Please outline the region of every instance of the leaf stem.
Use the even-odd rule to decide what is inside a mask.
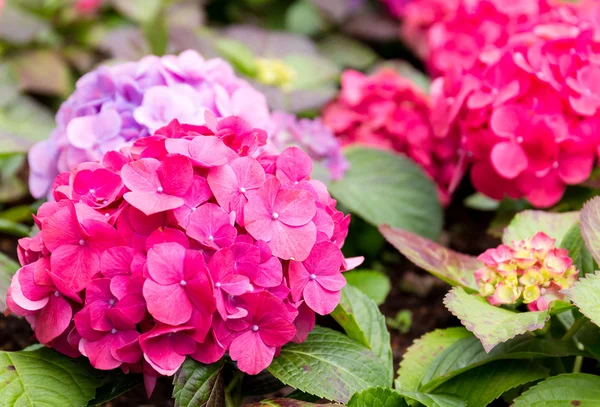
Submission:
[[[573,367],[573,373],[580,373],[583,361],[583,356],[576,356]]]
[[[585,316],[582,316],[577,319],[576,319],[572,325],[562,338],[561,340],[563,341],[567,341],[571,340],[574,336],[588,320]]]

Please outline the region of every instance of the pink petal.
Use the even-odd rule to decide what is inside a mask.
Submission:
[[[318,276],[329,275],[335,275],[339,274],[343,278],[340,273],[343,260],[343,256],[341,250],[334,244],[330,242],[320,242],[315,244],[311,251],[309,256],[305,259],[303,263],[309,274],[314,274]]]
[[[148,238],[146,242],[146,250],[149,251],[153,247],[160,244],[169,243],[176,243],[180,245],[185,248],[189,248],[189,240],[185,234],[181,230],[170,228],[163,228],[161,227],[154,231]]]
[[[48,303],[50,297],[47,296],[35,301],[31,300],[24,295],[22,289],[20,282],[21,279],[20,274],[22,272],[23,268],[16,272],[12,279],[10,287],[10,296],[12,301],[20,308],[27,311],[36,311],[45,307]],[[17,313],[21,310],[13,310],[13,312]]]
[[[166,156],[157,171],[158,178],[165,194],[181,197],[184,196],[192,184],[193,180],[193,169],[189,159],[183,156]]]
[[[268,346],[272,346],[277,347],[282,346],[291,341],[296,336],[296,328],[293,324],[282,316],[278,316],[265,322],[261,322],[258,332],[263,342]]]
[[[303,151],[296,147],[289,147],[282,152],[277,159],[276,164],[277,166],[276,175],[283,185],[296,183],[309,178],[312,170],[312,159]]]
[[[168,152],[174,154],[181,154],[192,159],[194,164],[203,167],[209,167],[225,165],[235,158],[236,154],[217,137],[213,136],[204,136],[202,137],[196,137],[191,141],[180,139],[170,139],[166,140],[165,145]]]
[[[102,254],[101,261],[101,268],[102,274],[106,277],[113,277],[117,275],[126,274],[130,274],[130,266],[133,261],[135,252],[132,248],[125,246],[119,246],[117,247],[109,248]]]
[[[314,281],[309,281],[304,290],[304,300],[309,307],[319,315],[326,315],[332,312],[339,303],[341,295],[339,291],[334,292],[326,290],[318,283]]]
[[[147,264],[149,276],[155,281],[160,284],[166,285],[178,283],[184,278],[184,260],[186,253],[186,249],[178,243],[164,243],[154,246],[148,253]]]
[[[196,240],[206,246],[218,249],[219,247],[215,242],[219,229],[225,225],[231,225],[231,222],[228,213],[216,204],[208,203],[199,207],[191,216],[187,231],[188,236]],[[229,235],[228,231],[224,230],[223,232]]]
[[[267,288],[271,287],[275,287],[282,283],[283,276],[283,272],[282,265],[280,261],[277,257],[272,256],[270,259],[265,262],[261,263],[258,267],[254,276],[253,281],[258,286]]]
[[[37,314],[36,318],[35,331],[36,337],[41,343],[46,344],[56,338],[64,332],[70,324],[72,316],[72,309],[68,302],[61,296],[56,296],[52,295],[49,299],[48,304]]]
[[[124,195],[125,200],[133,206],[141,211],[148,216],[154,214],[181,207],[184,203],[183,198],[168,195],[163,193],[151,192],[153,193],[143,192],[129,192]]]
[[[275,348],[267,346],[262,340],[260,336],[257,332],[247,331],[232,342],[229,348],[229,354],[232,359],[237,362],[237,367],[242,371],[249,374],[257,374],[269,366],[273,359],[275,352]]]
[[[288,272],[289,286],[291,290],[291,296],[292,300],[296,302],[301,300],[303,296],[304,289],[310,280],[310,273],[306,269],[303,263],[299,261],[292,261],[289,263]]]
[[[503,142],[495,145],[491,152],[491,162],[498,174],[507,179],[514,179],[528,167],[528,159],[523,150],[519,145],[512,142]]]
[[[316,241],[316,227],[311,221],[303,226],[295,227],[288,226],[280,222],[275,222],[275,228],[272,239],[268,243],[274,255],[285,260],[293,259],[301,261],[307,258],[312,248]]]
[[[51,254],[51,276],[57,288],[62,292],[67,293],[72,292],[77,293],[84,290],[94,275],[100,272],[100,256],[85,246],[66,245],[58,248]]]
[[[521,124],[521,114],[520,107],[514,106],[503,106],[494,110],[490,119],[490,127],[496,135],[504,137],[510,137],[515,136]]]
[[[277,195],[273,208],[273,212],[278,214],[278,220],[290,226],[301,226],[306,224],[313,219],[316,213],[316,208],[314,196],[309,191],[293,190],[280,190]]]
[[[221,359],[227,349],[219,343],[214,334],[212,329],[207,336],[203,343],[199,343],[195,352],[189,356],[193,357],[192,358],[200,362],[200,363],[209,364],[213,363]]]
[[[152,193],[156,192],[157,188],[161,186],[157,171],[161,165],[161,162],[152,158],[145,158],[125,164],[121,171],[121,175],[124,185],[132,191]]]
[[[74,205],[70,200],[65,202],[64,206],[51,215],[47,217],[42,221],[41,231],[44,244],[51,253],[60,246],[70,244],[78,244],[83,235],[83,231],[77,219]]]
[[[144,283],[143,290],[143,294],[146,301],[149,313],[158,321],[174,326],[182,324],[188,321],[191,317],[193,308],[184,289],[179,283],[170,285],[160,285],[149,279]]]

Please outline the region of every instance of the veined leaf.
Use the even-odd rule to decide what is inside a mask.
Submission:
[[[430,394],[419,392],[411,392],[401,391],[400,394],[423,405],[427,407],[466,407],[466,402],[457,396],[448,394]]]
[[[386,326],[385,318],[381,313],[377,305],[357,288],[350,286],[345,286],[342,291],[340,303],[332,313],[331,315],[342,327],[346,332],[349,337],[371,349],[385,367],[387,371],[387,386],[391,385],[393,378],[393,363],[392,350],[390,344],[390,336]]]
[[[85,359],[73,359],[48,348],[42,348],[38,350],[14,352],[0,352],[0,406],[5,407],[21,406],[26,407],[46,406],[51,407],[78,407],[85,406],[94,398],[96,389],[103,384],[101,374],[92,368]]]
[[[471,337],[471,335],[465,328],[459,327],[454,328],[440,329],[428,333],[416,340],[408,349],[400,363],[400,367],[397,373],[397,378],[395,382],[395,389],[402,391],[416,392],[419,388],[424,376],[430,365],[443,351],[457,342],[464,338]]]
[[[410,260],[418,266],[453,286],[461,286],[470,292],[477,292],[478,288],[475,281],[474,272],[483,265],[474,257],[453,251],[427,239],[404,230],[393,228],[387,225],[383,225],[379,229],[386,239],[397,249]]]
[[[1,252],[0,253],[0,312],[4,312],[6,309],[6,305],[5,301],[7,293],[8,288],[10,285],[12,277],[20,267],[18,263],[8,257]]]
[[[378,387],[365,390],[354,394],[347,404],[348,407],[408,407],[402,396],[390,388],[384,388]]]
[[[209,365],[202,364],[188,357],[183,365],[175,375],[173,381],[173,396],[176,407],[194,407],[198,406],[209,407],[225,407],[225,389],[222,374],[223,360]]]
[[[552,213],[543,211],[531,210],[527,210],[517,214],[513,219],[505,230],[502,239],[504,244],[510,244],[514,241],[527,239],[532,237],[538,232],[542,231],[552,238],[556,239],[556,243],[560,243],[573,224],[579,220],[579,212]]]
[[[378,305],[380,305],[384,303],[391,289],[391,283],[389,277],[385,274],[379,271],[373,270],[354,270],[343,273],[348,284],[357,288],[371,299]]]
[[[435,392],[455,395],[460,397],[466,401],[467,406],[471,406],[484,407],[499,397],[507,391],[521,385],[539,380],[548,377],[549,373],[548,369],[536,363],[512,360],[510,361],[497,361],[475,369],[454,378],[438,387]]]
[[[374,226],[385,224],[434,239],[439,234],[442,224],[442,212],[440,202],[436,199],[437,191],[434,184],[417,165],[405,156],[371,148],[359,147],[351,147],[344,150],[351,167],[343,178],[330,184],[329,189],[332,195],[344,206]]]
[[[581,232],[588,250],[589,250],[597,263],[600,263],[600,197],[596,197],[584,204],[581,214]]]
[[[594,407],[600,405],[600,377],[595,375],[587,374],[562,374],[557,376],[551,377],[533,387],[514,400],[513,407],[561,407],[565,406]]]
[[[346,403],[354,393],[373,387],[381,386],[385,387],[389,385],[387,380],[388,370],[371,350],[342,334],[332,330],[320,327],[316,327],[309,335],[306,341],[300,344],[289,344],[283,347],[279,356],[274,359],[268,370],[276,377],[284,383],[309,394],[313,394],[326,399]],[[319,383],[328,383],[320,387]]]
[[[247,407],[303,407],[340,406],[339,404],[316,404],[312,403],[289,398],[278,398],[276,399],[268,399],[258,402],[244,405]]]
[[[575,283],[573,287],[566,291],[567,297],[579,308],[580,312],[590,319],[596,325],[600,326],[600,272],[596,272],[595,274],[589,274]]]

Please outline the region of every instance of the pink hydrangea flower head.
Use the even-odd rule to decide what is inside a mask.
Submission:
[[[437,184],[443,202],[448,203],[452,190],[452,181],[457,169],[456,165],[458,158],[457,154],[459,139],[453,134],[436,137],[429,122],[430,106],[427,96],[409,81],[391,69],[385,68],[370,76],[351,70],[345,71],[342,76],[342,89],[339,97],[326,107],[323,114],[324,123],[331,128],[344,146],[356,144],[369,146],[404,154],[420,165]]]
[[[225,61],[218,59],[206,60],[195,51],[189,50],[177,55],[168,55],[163,57],[149,56],[139,61],[110,66],[103,66],[83,76],[77,83],[76,90],[63,104],[56,116],[56,127],[50,137],[34,146],[29,153],[30,174],[30,189],[35,198],[49,194],[54,178],[61,172],[70,171],[83,162],[100,160],[106,152],[130,145],[139,138],[146,137],[175,119],[191,125],[204,125],[207,110],[218,117],[240,115],[254,127],[264,128],[269,123],[269,112],[265,97],[236,75],[231,67]]]
[[[540,16],[525,29],[512,37],[506,45],[497,49],[497,56],[466,69],[450,72],[435,81],[432,90],[433,112],[432,125],[439,136],[459,134],[461,139],[461,157],[470,168],[472,184],[481,192],[495,199],[512,198],[525,198],[536,207],[548,207],[558,203],[567,186],[584,182],[591,174],[598,152],[597,124],[599,119],[596,82],[590,80],[597,68],[598,43],[595,39],[592,24],[578,17],[569,6],[561,6]]]
[[[475,278],[479,287],[479,293],[493,305],[513,304],[523,301],[530,311],[537,311],[546,310],[551,302],[558,299],[564,299],[564,295],[560,291],[571,287],[578,278],[579,272],[575,267],[566,250],[555,248],[555,239],[551,238],[541,231],[531,238],[521,241],[514,241],[510,246],[501,245],[494,249],[489,249],[477,258],[485,265],[475,272]]]
[[[99,162],[83,163],[56,178],[53,195],[57,200],[43,204],[34,218],[40,230],[36,236],[19,240],[19,258],[22,266],[9,286],[7,302],[10,311],[31,321],[38,341],[71,356],[85,355],[95,368],[106,370],[120,368],[125,372],[143,372],[148,392],[152,389],[159,375],[173,375],[188,356],[206,364],[218,361],[227,351],[241,370],[254,375],[267,368],[281,347],[290,341],[302,342],[315,325],[315,313],[323,315],[335,309],[345,282],[342,272],[359,264],[361,259],[343,259],[341,248],[348,231],[349,217],[338,211],[324,184],[311,178],[312,158],[297,147],[288,147],[279,154],[261,153],[266,141],[265,133],[237,116],[221,118],[207,112],[204,125],[173,122],[129,146],[105,154]],[[187,75],[196,81],[193,61],[183,62],[170,80],[176,81]]]

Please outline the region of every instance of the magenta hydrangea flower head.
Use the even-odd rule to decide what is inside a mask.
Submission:
[[[370,76],[350,69],[342,74],[342,87],[339,97],[324,108],[323,122],[332,129],[343,145],[361,144],[404,154],[420,165],[431,178],[436,182],[442,201],[447,204],[450,198],[458,157],[458,149],[459,141],[453,132],[436,138],[429,123],[430,107],[428,97],[409,81],[391,69],[385,68]]]
[[[555,248],[555,240],[540,231],[531,238],[521,241],[514,241],[511,246],[501,245],[494,249],[489,249],[477,258],[485,265],[475,272],[475,277],[480,290],[480,295],[486,298],[493,305],[525,303],[530,311],[545,311],[554,300],[563,300],[564,296],[561,291],[570,288],[578,278],[579,272],[575,267],[566,249]]]
[[[282,346],[291,341],[302,342],[315,325],[315,314],[327,314],[336,307],[345,281],[342,272],[361,262],[344,258],[341,251],[348,229],[349,217],[338,211],[324,184],[311,178],[312,158],[296,147],[288,147],[279,155],[263,153],[254,157],[266,142],[266,133],[236,116],[220,118],[209,112],[201,125],[182,125],[175,121],[127,147],[105,153],[100,162],[83,163],[55,178],[52,202],[44,203],[34,218],[41,231],[34,237],[20,240],[19,257],[22,267],[13,278],[6,301],[11,312],[28,318],[39,341],[71,356],[85,355],[96,369],[122,369],[126,372],[143,372],[150,391],[158,376],[173,374],[188,356],[207,364],[219,360],[227,351],[242,371],[255,375],[267,367]]]
[[[237,115],[242,117],[254,127],[265,128],[269,120],[269,112],[265,96],[236,76],[232,67],[221,59],[205,59],[195,51],[189,50],[177,55],[168,55],[163,57],[149,56],[138,61],[109,66],[103,66],[83,76],[77,83],[76,90],[63,104],[56,116],[57,127],[48,139],[37,144],[31,150],[29,156],[30,172],[30,191],[36,197],[42,197],[50,191],[53,180],[58,173],[69,171],[82,162],[99,161],[106,152],[131,144],[138,139],[147,136],[176,119],[183,123],[200,125],[204,124],[205,111],[210,111],[218,117]]]
[[[462,71],[448,72],[444,77],[436,79],[432,86],[432,121],[436,135],[460,134],[464,162],[471,165],[471,179],[476,189],[495,199],[524,197],[536,207],[547,207],[559,202],[567,185],[579,184],[589,177],[598,153],[599,95],[596,83],[590,79],[600,70],[598,63],[599,42],[594,38],[593,24],[578,16],[572,7],[561,6],[539,18],[535,25],[513,37],[507,46],[499,50],[495,58]]]
[[[308,153],[311,158],[316,162],[321,163],[329,172],[329,176],[334,180],[341,179],[349,167],[349,164],[342,152],[340,142],[335,136],[330,128],[325,125],[320,118],[312,119],[299,119],[294,115],[279,111],[272,112],[270,126],[268,129],[269,137],[269,143],[266,150],[275,154],[279,153],[289,146],[297,146]]]

